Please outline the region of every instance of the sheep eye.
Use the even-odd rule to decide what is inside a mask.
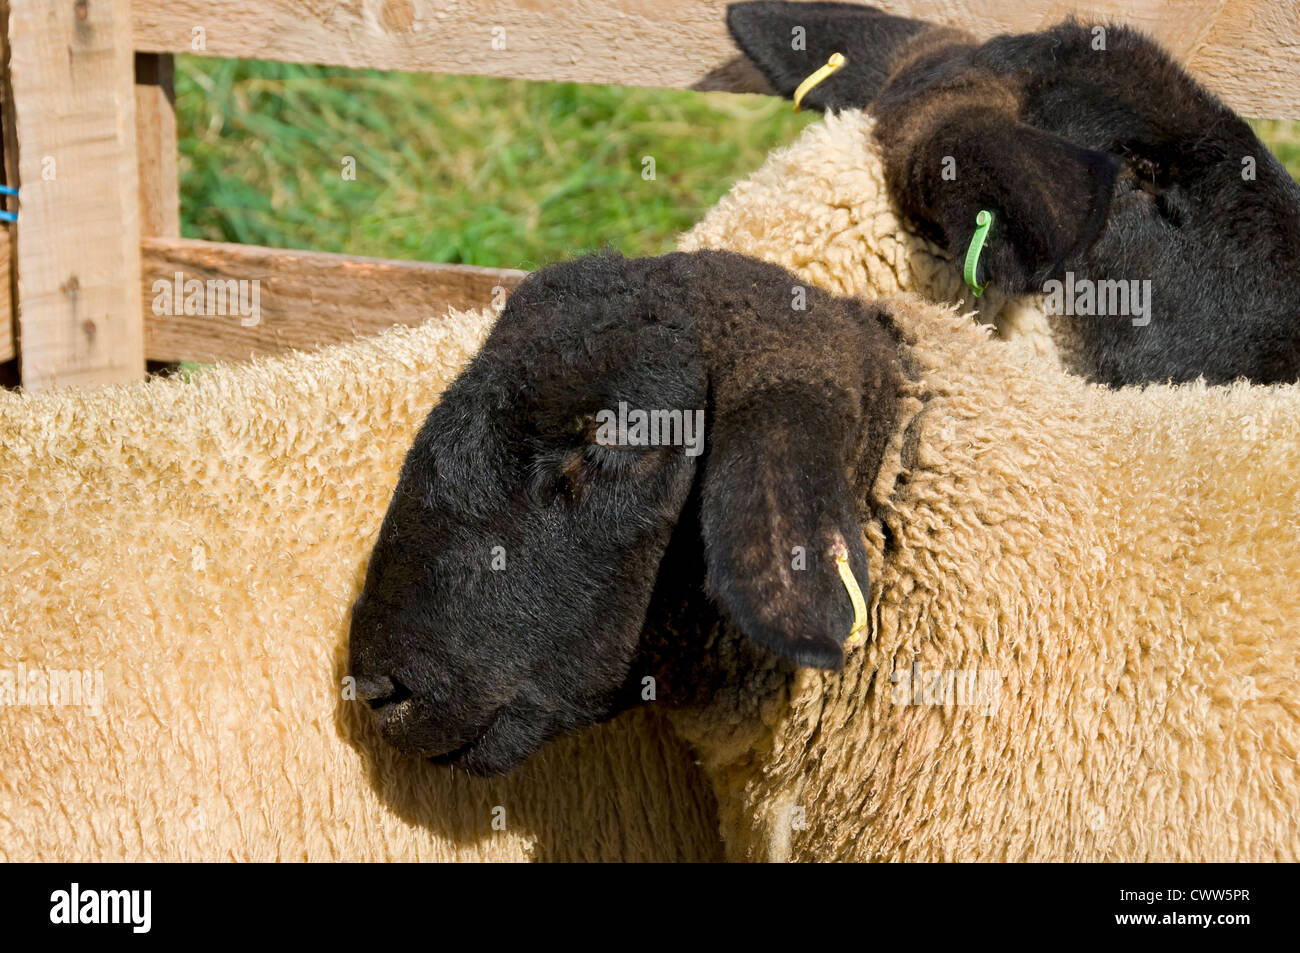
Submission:
[[[622,475],[636,468],[644,455],[631,448],[612,447],[597,443],[587,443],[582,451],[582,460],[585,467],[596,473],[608,475]]]
[[[529,491],[533,498],[550,504],[560,498],[573,502],[581,499],[586,491],[593,485],[619,476],[629,470],[625,459],[639,455],[614,448],[609,448],[594,444],[579,444],[566,449],[556,449],[538,454],[533,460],[530,469]]]
[[[674,447],[609,445],[596,440],[597,429],[594,415],[582,415],[544,439],[540,434],[531,441],[528,468],[528,490],[532,498],[549,503],[563,497],[571,502],[580,500],[591,488],[603,484],[614,484],[627,479],[640,480],[660,473],[671,457]]]

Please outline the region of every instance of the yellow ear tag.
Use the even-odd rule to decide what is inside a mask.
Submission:
[[[861,642],[867,626],[867,612],[865,600],[861,589],[850,567],[847,547],[842,539],[836,539],[832,548],[832,553],[838,572],[852,602],[854,613],[854,622],[846,643],[852,647]]]
[[[826,64],[803,80],[796,89],[793,95],[794,113],[801,112],[801,101],[811,90],[846,64],[846,58],[841,54],[837,52],[832,54]]]

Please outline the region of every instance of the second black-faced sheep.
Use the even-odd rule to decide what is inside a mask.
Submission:
[[[1107,385],[1194,380],[1223,383],[1243,377],[1259,384],[1300,380],[1300,187],[1242,119],[1192,79],[1155,42],[1129,27],[1068,22],[1038,33],[1000,36],[981,44],[963,31],[890,15],[861,4],[764,2],[732,4],[727,21],[734,39],[778,91],[787,95],[838,51],[848,63],[808,92],[802,104],[822,110],[864,108],[874,116],[890,193],[915,226],[949,253],[960,271],[983,209],[994,218],[974,279],[1010,293],[1056,294],[1052,324],[1058,350],[1072,371]]]

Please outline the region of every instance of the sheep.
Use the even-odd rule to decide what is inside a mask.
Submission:
[[[0,393],[0,537],[7,541],[0,604],[0,860],[710,860],[721,856],[715,806],[687,750],[655,711],[640,711],[560,744],[513,777],[487,783],[425,764],[403,762],[375,736],[343,678],[347,615],[401,461],[423,415],[481,340],[495,314],[464,313],[315,355],[204,369],[190,383],[162,380],[100,391],[31,395]]]
[[[936,242],[960,270],[984,211],[992,212],[992,225],[970,281],[976,288],[990,282],[1008,294],[1048,293],[1057,348],[1073,372],[1110,386],[1197,379],[1222,384],[1243,377],[1259,384],[1300,380],[1300,294],[1293,277],[1300,269],[1300,187],[1239,116],[1193,80],[1152,40],[1125,25],[1089,26],[1072,20],[1036,33],[999,36],[982,44],[963,31],[884,14],[872,7],[839,3],[761,2],[731,4],[726,20],[733,39],[777,91],[788,96],[835,51],[848,63],[807,92],[801,102],[816,109],[862,108],[872,113],[890,193],[913,226]]]
[[[1292,691],[1300,669],[1300,602],[1292,594],[1300,553],[1294,530],[1300,487],[1300,388],[1187,385],[1105,390],[997,342],[963,316],[905,293],[878,300],[835,295],[771,263],[715,249],[639,261],[607,256],[547,267],[521,282],[481,350],[429,416],[406,459],[352,618],[348,665],[390,745],[483,776],[513,770],[551,740],[640,704],[666,709],[714,784],[728,858],[751,860],[1259,860],[1300,858],[1300,709]],[[704,454],[597,430],[599,415],[622,401],[630,407],[705,413]]]
[[[9,769],[0,780],[0,857],[7,859],[405,858],[410,859],[717,857],[716,808],[680,740],[659,720],[637,710],[588,733],[558,740],[518,777],[486,786],[436,768],[394,760],[349,700],[335,712],[327,690],[343,673],[338,644],[379,514],[421,415],[486,332],[489,316],[451,314],[439,326],[317,356],[255,367],[211,369],[184,388],[162,382],[94,395],[0,396],[0,459],[6,539],[28,540],[0,580],[0,732]],[[5,703],[18,676],[45,671],[75,673],[100,671],[112,728],[68,708],[45,710]],[[167,697],[157,699],[146,655],[159,640],[184,659],[223,660],[221,689],[196,713],[178,696],[189,682],[176,664],[160,671]],[[248,568],[250,597],[215,567],[245,552],[285,553],[301,533],[289,522],[306,519],[310,554],[278,557],[284,570]],[[47,725],[63,717],[89,723],[80,748],[50,743]],[[213,705],[227,718],[246,712],[275,720],[271,738],[212,717]],[[942,260],[928,257],[925,242],[902,235],[917,251],[898,271],[909,277]],[[292,733],[302,753],[287,771],[264,771]],[[641,791],[670,791],[671,822],[636,800]],[[241,451],[254,475],[241,499],[220,488],[236,480]],[[286,669],[300,687],[271,706],[264,695],[286,681]],[[300,501],[300,475],[327,466]],[[180,519],[159,539],[158,509]],[[506,832],[490,828],[498,804],[506,808]],[[259,647],[278,633],[281,651],[270,657]],[[331,779],[328,793],[303,798],[322,778]],[[165,729],[147,715],[150,708],[178,725]],[[321,497],[328,487],[347,488],[348,499]],[[617,807],[590,802],[617,790]],[[83,804],[84,816],[63,813],[68,802]],[[154,778],[130,764],[158,764]],[[717,211],[738,214],[735,195]],[[153,607],[145,620],[132,613],[139,604]],[[310,809],[328,795],[332,808]],[[137,434],[123,446],[120,428]]]

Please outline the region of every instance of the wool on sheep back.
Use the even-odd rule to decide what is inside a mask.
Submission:
[[[379,740],[360,702],[343,699],[348,616],[402,460],[430,406],[480,343],[491,321],[488,312],[465,314],[316,354],[203,370],[190,383],[162,380],[90,393],[0,394],[0,535],[7,543],[0,590],[0,852],[1,860],[326,860],[714,859],[720,850],[713,799],[685,748],[653,712],[638,712],[554,745],[515,776],[486,781],[398,756]],[[70,705],[71,677],[87,692]],[[50,704],[51,672],[59,697]]]
[[[1293,689],[1300,677],[1300,536],[1300,388],[1191,385],[1110,391],[1023,360],[964,318],[905,297],[890,302],[907,335],[912,377],[909,410],[862,516],[872,573],[871,632],[837,674],[802,668],[792,675],[779,706],[738,743],[735,711],[721,703],[677,717],[716,784],[728,854],[732,859],[979,860],[1296,860],[1300,854],[1300,704]]]
[[[726,701],[677,716],[715,782],[729,856],[736,859],[983,860],[1296,860],[1300,852],[1300,705],[1294,689],[1300,674],[1300,387],[1192,386],[1107,390],[1062,373],[1039,301],[987,299],[983,314],[1008,340],[996,339],[973,319],[918,300],[971,303],[952,266],[902,227],[887,195],[867,116],[850,110],[827,118],[737,186],[680,243],[681,249],[727,248],[778,263],[811,283],[842,294],[885,295],[905,334],[910,397],[888,462],[860,512],[872,565],[872,631],[839,672],[795,671],[775,710],[737,733],[737,712]]]

